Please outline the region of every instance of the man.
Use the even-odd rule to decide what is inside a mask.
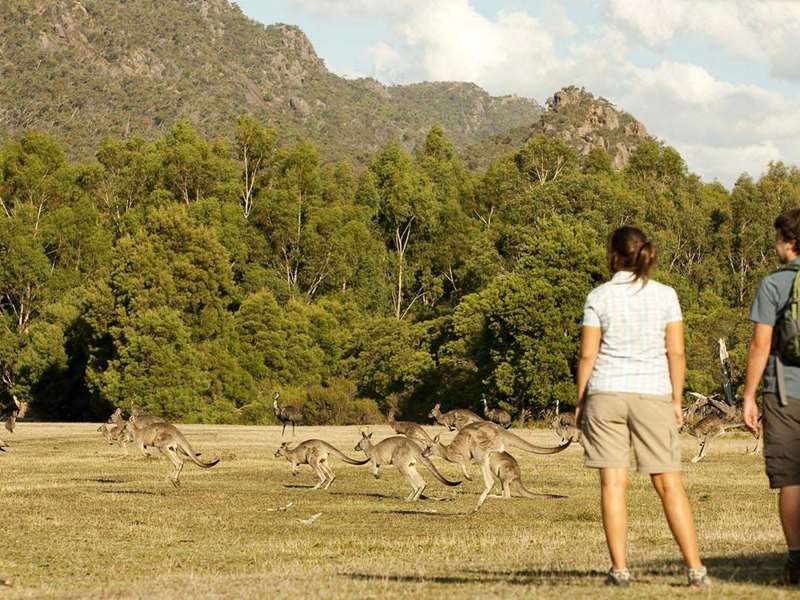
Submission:
[[[749,317],[754,324],[753,337],[749,349],[743,407],[743,414],[746,425],[755,435],[759,428],[759,412],[755,398],[759,382],[764,374],[763,399],[764,454],[770,487],[779,490],[779,512],[788,550],[784,573],[785,583],[795,585],[800,581],[800,366],[794,366],[779,359],[779,342],[777,334],[784,310],[792,296],[796,271],[787,269],[793,265],[800,267],[800,208],[781,214],[774,223],[776,234],[775,249],[784,267],[764,278],[759,287]]]

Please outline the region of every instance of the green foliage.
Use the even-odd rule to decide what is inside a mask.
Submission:
[[[467,172],[443,128],[435,126],[412,154],[391,142],[360,172],[328,159],[309,141],[287,146],[255,117],[241,118],[232,145],[209,140],[184,121],[153,142],[105,140],[90,164],[70,164],[56,141],[32,131],[0,147],[0,404],[7,405],[12,395],[32,401],[32,411],[45,418],[82,419],[105,417],[113,406],[138,407],[174,420],[273,423],[272,393],[301,406],[309,423],[376,422],[391,406],[411,418],[424,418],[433,403],[477,409],[483,396],[513,412],[573,400],[580,318],[586,293],[606,278],[605,239],[620,223],[642,224],[660,249],[657,278],[677,289],[687,322],[688,387],[708,394],[718,388],[717,338],[726,336],[737,376],[741,376],[750,331],[745,314],[758,280],[774,266],[772,219],[783,209],[800,205],[800,173],[777,162],[758,181],[743,175],[731,192],[690,175],[677,151],[653,141],[641,144],[622,173],[611,169],[608,155],[595,149],[582,156],[553,136],[538,135],[478,176]]]

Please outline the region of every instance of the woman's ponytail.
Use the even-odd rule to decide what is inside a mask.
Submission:
[[[623,270],[634,272],[635,281],[641,280],[645,285],[650,276],[650,272],[656,260],[656,250],[652,242],[648,241],[642,231],[632,226],[623,226],[614,231],[609,237],[608,257],[610,270],[614,273]]]

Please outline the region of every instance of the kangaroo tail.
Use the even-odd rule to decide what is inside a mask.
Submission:
[[[420,452],[417,453],[417,458],[420,463],[424,464],[429,471],[442,483],[448,486],[457,486],[461,484],[461,481],[451,481],[447,479],[442,475],[431,461]]]
[[[526,488],[520,479],[516,479],[512,484],[519,495],[528,498],[546,497],[553,498],[567,498],[567,496],[562,495],[558,494],[540,493],[536,493],[532,492]]]
[[[572,439],[568,439],[565,443],[555,447],[544,447],[533,444],[530,443],[518,436],[509,432],[504,432],[504,436],[509,446],[513,447],[533,453],[547,455],[561,452],[570,446],[572,442]]]
[[[366,464],[371,461],[368,457],[366,460],[360,460],[354,459],[346,455],[338,449],[332,445],[326,442],[322,442],[322,444],[328,451],[339,459],[346,463],[353,465],[362,465]]]
[[[220,462],[220,460],[216,459],[210,462],[205,462],[200,460],[185,437],[181,434],[178,439],[179,439],[178,447],[193,463],[202,468],[211,468]]]

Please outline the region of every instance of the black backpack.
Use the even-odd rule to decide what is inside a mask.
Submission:
[[[792,271],[795,275],[788,301],[781,312],[776,329],[776,348],[781,362],[787,365],[800,366],[800,265],[789,264],[780,268],[777,272]]]

